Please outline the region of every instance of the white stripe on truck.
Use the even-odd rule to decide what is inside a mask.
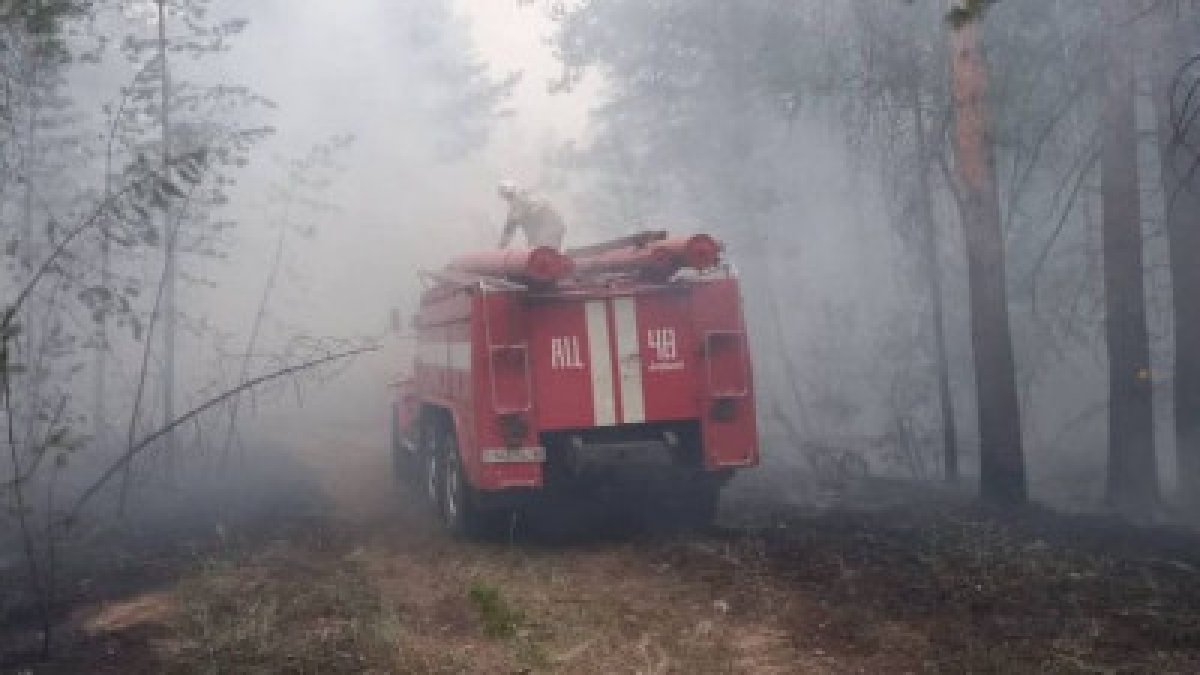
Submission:
[[[624,423],[641,423],[645,421],[645,410],[639,335],[636,316],[636,297],[621,297],[613,299],[620,381],[620,391]]]
[[[616,422],[615,407],[615,399],[609,330],[607,318],[606,303],[603,299],[585,302],[585,309],[589,349],[594,422],[595,426],[613,426]]]

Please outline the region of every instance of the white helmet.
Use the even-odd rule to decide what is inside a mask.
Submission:
[[[502,180],[498,186],[498,192],[501,197],[505,199],[510,199],[516,195],[518,191],[518,187],[515,181],[509,180]]]

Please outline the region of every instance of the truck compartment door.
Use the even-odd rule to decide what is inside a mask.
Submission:
[[[688,293],[658,292],[613,300],[619,324],[623,323],[621,305],[636,303],[637,354],[626,357],[640,370],[637,379],[621,389],[626,422],[656,422],[695,419],[699,414],[696,380],[699,368],[699,351],[690,313],[691,304]]]
[[[611,354],[603,326],[604,301],[548,300],[529,306],[528,319],[533,379],[537,400],[536,413],[539,428],[544,430],[581,428],[611,424],[615,414],[612,401],[613,378]]]

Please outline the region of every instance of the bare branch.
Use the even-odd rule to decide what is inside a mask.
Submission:
[[[189,421],[246,391],[268,382],[331,363],[363,354],[377,351],[381,348],[376,345],[371,345],[320,357],[303,363],[291,366],[251,379],[204,402],[147,436],[130,448],[84,491],[69,511],[68,523],[77,520],[83,509],[117,473],[123,470],[126,465],[155,442]]]
[[[1038,279],[1052,249],[1063,232],[1071,214],[1074,210],[1074,206],[1082,189],[1083,184],[1098,160],[1100,154],[1098,150],[1093,150],[1088,156],[1083,166],[1076,177],[1066,204],[1063,209],[1058,222],[1050,237],[1040,251],[1030,275],[1032,312],[1036,316],[1038,312]]]

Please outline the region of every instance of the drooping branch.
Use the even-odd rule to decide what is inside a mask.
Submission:
[[[211,398],[171,421],[133,445],[110,465],[80,496],[69,510],[68,523],[77,521],[84,508],[104,487],[115,476],[137,456],[150,447],[158,440],[173,432],[177,428],[244,392],[266,383],[334,362],[377,351],[381,348],[375,344],[328,355],[290,366],[254,378]]]

